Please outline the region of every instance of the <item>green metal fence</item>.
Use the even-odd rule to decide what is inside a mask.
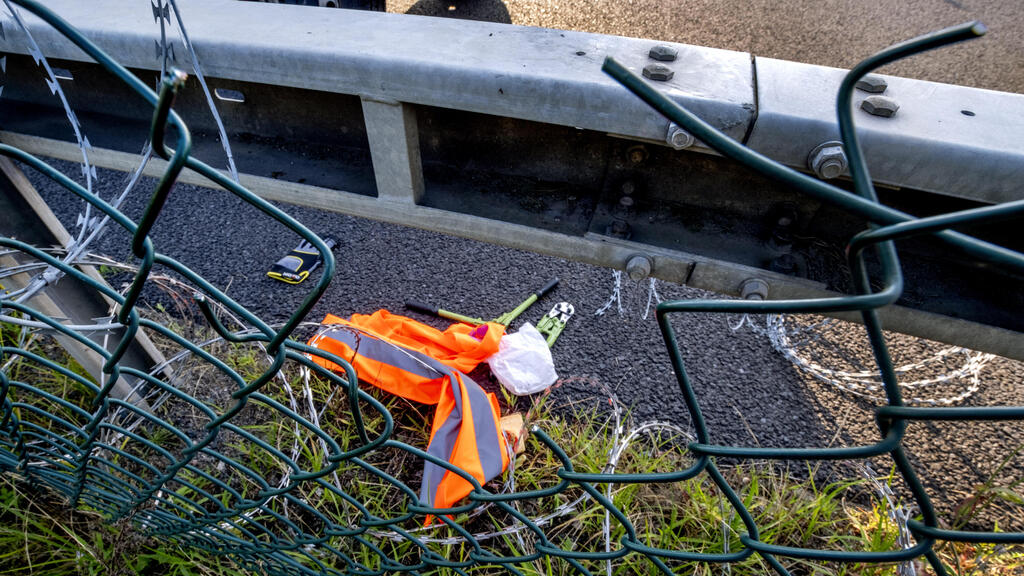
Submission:
[[[938,574],[946,573],[934,550],[938,541],[1024,543],[1023,533],[954,531],[940,528],[930,499],[901,444],[908,427],[919,421],[1024,420],[1024,407],[930,408],[905,406],[875,310],[896,302],[904,285],[894,240],[928,234],[979,260],[1018,272],[1024,271],[1024,255],[951,231],[959,226],[1021,216],[1024,201],[917,219],[878,203],[853,127],[851,98],[856,81],[873,69],[908,55],[977,36],[985,29],[976,22],[948,29],[885,50],[855,67],[842,83],[836,109],[856,191],[855,195],[778,165],[720,134],[609,58],[603,69],[662,114],[722,154],[820,200],[852,212],[872,225],[849,241],[848,255],[858,293],[842,297],[786,301],[695,300],[661,303],[656,314],[695,429],[692,466],[666,473],[582,473],[543,429],[530,432],[559,462],[557,481],[545,489],[499,492],[480,485],[471,475],[394,437],[396,422],[383,403],[359,387],[356,373],[345,360],[289,338],[329,284],[336,265],[324,242],[298,222],[211,167],[191,157],[189,129],[172,110],[174,94],[186,77],[172,71],[155,93],[61,19],[33,0],[8,0],[43,18],[152,106],[151,145],[169,163],[138,223],[44,162],[11,146],[0,145],[0,153],[44,174],[131,234],[137,269],[123,294],[91,279],[67,260],[12,238],[0,238],[0,247],[25,254],[116,302],[117,345],[109,351],[89,338],[87,327],[71,327],[30,307],[17,293],[5,293],[0,304],[7,332],[0,341],[0,467],[62,492],[73,506],[96,509],[112,520],[128,517],[144,532],[217,553],[232,554],[241,564],[275,574],[422,572],[444,567],[461,574],[485,565],[520,573],[517,565],[555,557],[587,575],[583,562],[606,561],[639,554],[665,573],[672,573],[667,562],[690,561],[731,564],[758,554],[781,574],[788,574],[780,559],[892,563],[925,556]],[[869,445],[839,448],[775,449],[716,444],[711,438],[681,357],[670,318],[680,312],[812,313],[860,311],[882,376],[888,403],[875,411],[880,441]],[[835,551],[780,546],[762,542],[755,519],[715,459],[852,460],[889,457],[920,510],[920,519],[907,522],[914,541],[909,548],[880,552]],[[298,309],[281,325],[273,328],[178,261],[158,252],[149,234],[181,170],[196,171],[315,245],[325,257],[322,275]],[[745,526],[740,548],[713,553],[650,546],[642,540],[625,510],[617,508],[602,488],[607,485],[673,483],[707,474]],[[156,266],[175,272],[197,291],[193,299],[221,340],[239,348],[255,348],[265,363],[243,373],[234,361],[211,352],[207,342],[193,342],[163,322],[143,317],[137,306]],[[624,535],[602,552],[562,548],[548,538],[543,524],[522,512],[522,505],[571,492],[589,496],[609,513],[610,531]],[[215,401],[190,392],[181,375],[143,371],[121,362],[140,329],[168,341],[232,385],[232,391]],[[448,509],[429,508],[405,482],[369,462],[368,455],[379,450],[400,451],[458,474],[476,487],[464,504]],[[342,441],[267,387],[290,366],[328,382],[337,392],[353,436]],[[103,377],[98,385],[60,361],[29,351],[23,335],[32,330],[56,332],[76,340],[103,358]],[[494,551],[455,519],[486,507],[500,511],[532,539],[533,546],[511,555]],[[400,513],[384,514],[349,490],[344,478],[353,483],[370,478],[401,495]],[[259,420],[283,421],[302,441],[289,453],[247,424],[256,406]],[[407,524],[436,516],[462,548],[449,556]],[[114,383],[122,378],[136,382],[137,389],[191,414],[188,419],[173,418],[173,412],[113,394]],[[883,269],[884,288],[872,291],[863,255],[867,250],[875,251]],[[72,382],[72,391],[60,396],[37,381],[43,371]],[[321,369],[312,358],[323,358],[345,368],[344,376]],[[375,537],[382,531],[405,548],[401,557]],[[177,139],[174,149],[164,146],[168,125]],[[231,329],[220,318],[227,316],[241,328]],[[28,363],[33,371],[15,370]]]

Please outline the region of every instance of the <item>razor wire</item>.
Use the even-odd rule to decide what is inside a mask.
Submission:
[[[188,35],[181,13],[176,0],[154,0],[152,6],[154,20],[160,24],[160,40],[157,47],[161,58],[161,78],[166,75],[168,61],[176,60],[172,44],[167,40],[166,27],[173,11],[177,31],[190,58],[192,69],[202,89],[209,109],[217,127],[219,138],[226,157],[228,170],[232,178],[238,183],[239,178],[237,169],[227,133],[224,123],[218,111],[212,94],[205,79],[196,50]]]
[[[1023,201],[916,219],[878,203],[852,125],[850,101],[854,83],[871,69],[910,54],[980,35],[985,30],[973,22],[900,44],[863,62],[847,75],[837,100],[840,126],[858,196],[777,165],[732,141],[668,99],[610,58],[603,69],[650,105],[720,153],[806,193],[864,218],[871,227],[849,241],[856,295],[795,301],[694,300],[657,303],[657,316],[693,429],[656,421],[627,428],[613,393],[610,397],[613,444],[598,472],[584,472],[542,428],[530,429],[538,448],[557,460],[553,486],[520,491],[513,469],[503,481],[482,486],[469,473],[396,438],[396,419],[380,400],[359,387],[358,376],[346,360],[291,338],[330,283],[336,263],[327,244],[300,223],[213,168],[191,157],[189,130],[171,107],[186,75],[169,69],[155,92],[36,0],[3,0],[34,13],[65,36],[153,107],[152,148],[168,164],[137,223],[91,191],[88,174],[85,187],[22,150],[0,144],[0,153],[44,175],[130,234],[134,261],[126,267],[132,281],[118,291],[84,274],[77,266],[90,261],[82,251],[54,254],[11,238],[0,238],[0,248],[31,258],[39,266],[73,278],[116,303],[111,318],[92,329],[118,328],[111,351],[86,337],[90,326],[70,326],[31,307],[27,298],[2,297],[0,309],[9,325],[20,325],[15,340],[0,336],[0,467],[62,492],[71,506],[96,509],[111,519],[130,518],[147,534],[234,558],[242,565],[276,575],[417,573],[442,568],[460,574],[484,565],[521,575],[519,567],[554,559],[582,574],[593,573],[583,563],[601,563],[610,574],[613,563],[637,555],[667,575],[673,562],[717,563],[727,567],[756,555],[780,574],[790,574],[782,560],[904,564],[923,555],[938,574],[947,574],[934,549],[938,541],[1024,543],[1024,534],[941,529],[930,499],[901,444],[911,422],[1023,420],[1024,407],[907,407],[875,311],[897,301],[903,284],[893,240],[928,233],[980,260],[1024,271],[1024,255],[951,232],[960,225],[1021,216]],[[866,446],[781,449],[714,444],[683,363],[671,317],[683,312],[723,312],[753,314],[807,313],[860,310],[874,352],[886,405],[875,408],[881,441]],[[293,314],[281,324],[269,325],[183,264],[158,251],[149,234],[181,170],[193,170],[314,245],[325,258],[322,275]],[[869,477],[901,529],[897,549],[873,552],[787,547],[764,541],[750,509],[724,475],[718,457],[736,460],[852,460]],[[722,496],[722,552],[655,546],[641,538],[628,512],[613,503],[612,486],[679,483],[706,474]],[[435,464],[474,485],[466,501],[445,509],[429,507],[405,482],[372,457],[392,453]],[[143,292],[162,284],[190,287],[190,299],[216,336],[194,341],[139,312]],[[618,470],[622,455],[643,434],[672,434],[690,456],[690,466],[668,472],[631,473]],[[104,360],[100,385],[56,361],[28,350],[30,331],[40,328],[69,337]],[[585,501],[602,512],[602,551],[579,550],[551,539],[551,521],[576,512]],[[141,330],[181,348],[162,365],[147,371],[122,363],[129,346]],[[921,519],[913,518],[863,462],[889,457]],[[61,397],[19,374],[21,365],[29,365],[72,381],[79,397]],[[396,507],[383,510],[351,493],[359,478],[369,478],[398,495]],[[212,350],[214,345],[256,347],[259,364],[245,376]],[[464,523],[485,509],[511,520],[503,529],[473,532]],[[862,254],[876,249],[884,271],[885,289],[872,293]],[[329,405],[342,413],[352,437],[334,438],[320,426]],[[289,440],[260,436],[246,421],[286,423]],[[144,401],[130,401],[113,394],[115,381],[128,378]],[[560,496],[570,500],[545,514],[526,513],[543,500]],[[742,524],[738,549],[731,549],[726,510]],[[319,407],[311,388],[313,376],[333,388]],[[199,380],[215,378],[228,385],[199,394]],[[604,311],[621,302],[621,273]],[[201,372],[168,369],[188,359],[202,366]],[[163,144],[168,125],[177,131],[175,149]],[[315,358],[342,367],[341,374],[325,370]],[[297,384],[286,377],[286,366],[300,370]],[[485,546],[511,535],[517,545]],[[647,301],[660,300],[652,282]],[[421,526],[429,516],[438,523]]]
[[[765,314],[763,326],[752,314],[741,314],[734,322],[727,318],[727,324],[734,333],[746,328],[768,340],[772,347],[796,367],[819,381],[833,386],[842,391],[873,402],[885,403],[881,373],[877,370],[856,369],[852,366],[834,367],[851,361],[842,357],[859,348],[848,342],[833,342],[827,333],[828,327],[845,334],[851,332],[851,326],[837,318],[824,318],[811,322],[801,322],[798,317],[781,314]],[[982,371],[997,355],[975,351],[957,346],[946,346],[925,354],[917,354],[921,359],[894,367],[894,372],[900,377],[899,386],[910,395],[906,401],[912,404],[953,406],[963,402],[980,390]],[[624,288],[620,271],[612,271],[613,289],[608,301],[596,310],[595,315],[603,315],[618,301],[620,317],[626,312],[622,304]],[[648,277],[647,298],[640,319],[646,320],[652,307],[664,301],[657,291],[657,279]],[[950,368],[946,362],[961,356],[963,361]],[[824,352],[830,352],[839,358],[816,359]],[[928,341],[918,338],[914,342],[935,349]],[[901,346],[901,342],[892,342],[891,346]]]
[[[219,139],[226,156],[229,172],[234,180],[238,182],[238,174],[225,127],[204,77],[197,53],[189,38],[182,16],[175,0],[155,0],[152,6],[154,19],[160,26],[160,39],[157,43],[157,52],[161,59],[160,79],[166,77],[168,62],[177,59],[166,31],[166,24],[170,21],[172,10],[178,33],[189,55],[193,72],[199,81],[219,133]],[[79,119],[73,110],[53,68],[16,10],[5,0],[4,5],[28,43],[29,52],[37,66],[41,67],[46,77],[45,81],[52,94],[58,98],[73,131],[82,156],[82,175],[85,179],[86,189],[92,195],[97,177],[96,167],[90,163],[89,152],[92,147]],[[68,244],[65,261],[73,260],[86,250],[94,240],[100,236],[110,221],[110,216],[92,217],[93,206],[85,201],[84,211],[79,215],[77,223],[79,230],[77,237],[73,237]],[[151,142],[145,142],[139,164],[130,176],[124,189],[110,204],[117,209],[140,180],[153,152]],[[21,301],[26,300],[49,284],[58,281],[63,274],[51,267],[34,278],[31,284],[15,295],[19,296]]]
[[[593,315],[597,316],[602,316],[615,305],[620,316],[624,313],[622,298],[622,271],[618,270],[612,270],[613,284],[613,290],[605,304],[598,308]]]
[[[615,305],[619,316],[622,316],[625,312],[625,308],[623,304],[623,283],[622,278],[623,272],[620,270],[613,270],[612,274],[613,288],[608,300],[594,312],[594,316],[602,316],[607,312]],[[645,321],[648,317],[653,305],[655,306],[663,301],[662,297],[657,293],[657,279],[652,277],[648,279],[647,294],[647,300],[640,318]]]
[[[766,314],[763,326],[748,314],[743,314],[736,323],[729,326],[734,333],[744,327],[768,339],[772,347],[801,371],[844,392],[877,403],[885,403],[883,376],[879,370],[859,369],[849,360],[841,359],[851,345],[832,341],[826,332],[829,327],[848,332],[851,328],[841,320],[828,318],[802,324],[795,318],[780,314]],[[987,364],[996,358],[994,354],[978,352],[957,346],[946,346],[925,354],[918,354],[919,360],[893,367],[893,371],[899,378],[899,386],[908,396],[905,401],[914,405],[953,406],[963,402],[980,390],[982,373]],[[962,357],[961,362],[951,367],[946,363]],[[890,343],[893,350],[902,347],[900,342],[896,341]],[[915,339],[917,344],[928,344],[925,340]],[[820,357],[829,353],[829,358]]]

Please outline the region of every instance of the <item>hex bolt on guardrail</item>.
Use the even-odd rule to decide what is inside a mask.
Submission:
[[[741,283],[740,288],[740,295],[743,300],[767,300],[769,287],[767,281],[759,278],[748,278]]]
[[[695,140],[692,134],[691,134],[674,123],[670,123],[667,130],[666,137],[666,142],[676,150],[680,150],[688,148],[694,144]]]
[[[770,270],[778,273],[792,276],[797,274],[798,270],[798,259],[792,254],[787,252],[780,255],[771,261],[769,266]]]
[[[622,218],[627,218],[633,214],[635,210],[635,199],[628,195],[623,195],[619,200],[618,205],[616,208],[616,216]]]
[[[653,63],[646,65],[643,69],[643,76],[649,79],[657,81],[669,81],[674,75],[674,71],[666,65],[658,63]]]
[[[626,151],[626,158],[629,163],[634,164],[639,164],[645,162],[649,155],[647,148],[642,145],[630,146]]]
[[[771,232],[767,245],[775,254],[791,253],[793,249],[794,235],[794,231],[797,225],[799,218],[799,214],[795,207],[786,203],[784,203],[774,208],[776,213]]]
[[[861,109],[870,114],[875,116],[887,118],[894,116],[900,107],[897,102],[891,98],[883,96],[874,95],[866,98],[861,104]]]
[[[648,256],[641,254],[631,256],[626,265],[626,271],[629,278],[635,282],[639,282],[649,277],[653,270],[653,264],[651,260]]]
[[[867,75],[858,81],[855,85],[856,89],[866,92],[876,94],[880,94],[885,92],[887,88],[887,82],[883,77],[876,75]]]
[[[807,163],[809,168],[820,178],[825,180],[830,179],[834,179],[842,174],[847,170],[848,162],[841,142],[835,141],[829,141],[819,145],[809,154]]]
[[[612,223],[606,230],[607,235],[623,239],[628,239],[631,234],[631,227],[625,220],[619,219],[615,219]]]
[[[655,60],[667,62],[671,62],[676,60],[679,51],[675,48],[667,45],[658,45],[651,48],[649,52],[649,57]]]
[[[626,239],[631,236],[631,227],[627,220],[634,212],[635,199],[628,195],[623,195],[612,210],[612,222],[606,229],[607,235],[619,238]]]

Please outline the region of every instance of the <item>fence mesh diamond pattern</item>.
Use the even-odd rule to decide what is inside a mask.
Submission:
[[[873,69],[902,57],[983,34],[984,28],[972,22],[894,46],[862,62],[847,75],[838,94],[837,114],[855,195],[772,162],[722,135],[609,58],[603,69],[662,114],[719,152],[810,196],[861,216],[872,226],[849,240],[848,255],[857,294],[806,300],[692,300],[660,303],[656,316],[696,432],[687,448],[692,459],[684,469],[657,473],[594,473],[578,471],[567,454],[543,429],[529,431],[560,464],[552,486],[530,491],[494,490],[479,484],[470,474],[394,437],[396,422],[382,402],[359,387],[357,374],[346,361],[290,337],[330,283],[336,265],[325,242],[297,221],[190,154],[190,132],[171,105],[186,75],[169,69],[156,93],[38,1],[4,0],[16,19],[22,8],[45,20],[152,106],[151,147],[168,164],[138,222],[41,160],[2,143],[0,153],[42,174],[81,199],[111,225],[128,231],[136,263],[127,290],[117,291],[80,270],[74,259],[7,237],[0,237],[4,250],[29,258],[44,270],[24,289],[2,293],[3,334],[0,340],[0,467],[61,492],[72,506],[96,509],[112,520],[129,518],[145,533],[233,557],[242,564],[274,574],[424,572],[441,566],[462,574],[479,565],[520,573],[516,566],[551,556],[587,574],[584,564],[641,555],[667,574],[673,561],[736,563],[756,554],[783,575],[785,558],[873,563],[900,562],[924,556],[939,574],[946,573],[934,550],[938,541],[1024,543],[1023,533],[957,531],[941,528],[928,495],[901,443],[909,427],[920,421],[1024,420],[1023,407],[934,407],[905,405],[876,311],[895,302],[904,286],[894,240],[927,234],[979,260],[1017,272],[1024,272],[1024,255],[953,231],[959,226],[1021,216],[1024,200],[918,219],[879,204],[853,128],[851,105],[855,82]],[[671,318],[680,313],[722,312],[752,314],[819,313],[856,310],[862,315],[884,388],[885,404],[874,411],[880,439],[874,444],[837,448],[780,449],[716,444],[710,436],[681,356]],[[784,460],[857,460],[889,458],[921,514],[906,523],[912,538],[904,548],[880,552],[824,550],[773,545],[762,541],[753,514],[716,464],[716,458]],[[149,234],[182,170],[195,171],[310,242],[324,255],[323,272],[299,308],[283,324],[269,325],[181,263],[161,253]],[[745,526],[738,548],[712,552],[650,546],[604,490],[607,485],[675,483],[707,474]],[[606,509],[612,532],[623,535],[603,552],[587,552],[561,547],[547,537],[544,524],[522,512],[527,503],[573,492]],[[475,486],[465,502],[447,510],[428,507],[406,483],[381,469],[367,456],[385,449],[437,464]],[[205,342],[185,337],[172,324],[139,314],[139,297],[154,283],[156,266],[172,272],[195,291],[193,299],[217,337]],[[61,276],[71,277],[115,303],[114,316],[93,326],[72,325],[30,305],[31,297]],[[220,397],[203,396],[188,384],[189,371],[169,364],[147,372],[122,361],[140,330],[175,347],[192,360],[229,384]],[[316,411],[302,411],[290,387],[292,375],[326,381],[352,434],[344,440],[318,427]],[[58,355],[42,356],[25,341],[33,333],[59,334],[103,357],[103,377],[96,381],[72,369]],[[501,512],[531,543],[510,556],[507,546],[494,551],[458,521],[485,507]],[[350,488],[353,482],[372,482],[401,496],[398,512],[384,512]],[[461,552],[450,555],[409,525],[431,519],[444,524]],[[875,252],[885,285],[874,290],[867,272],[864,252]],[[250,351],[258,361],[244,370],[224,349]],[[70,383],[61,394],[40,383],[55,377]],[[345,369],[337,374],[324,369],[313,358],[325,359]],[[91,336],[104,332],[115,345],[102,346]],[[283,429],[298,441],[282,444],[276,436]],[[129,381],[135,392],[125,395],[115,384]],[[168,133],[176,138],[174,149],[163,144]]]

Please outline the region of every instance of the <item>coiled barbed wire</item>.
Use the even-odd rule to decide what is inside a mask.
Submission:
[[[884,402],[882,378],[878,370],[860,370],[826,366],[810,357],[815,348],[842,350],[845,345],[833,342],[825,336],[824,328],[842,321],[828,318],[800,326],[786,316],[777,314],[766,315],[764,325],[759,324],[752,316],[744,314],[732,328],[734,332],[745,326],[755,333],[766,337],[773,347],[800,370],[823,382],[850,394],[876,402]],[[895,367],[894,372],[900,378],[899,385],[907,394],[906,402],[918,405],[945,406],[960,404],[978,391],[981,385],[981,374],[988,363],[996,358],[994,354],[978,352],[956,346],[947,346],[917,361]],[[929,397],[924,394],[925,390],[940,384],[963,387],[955,394]],[[946,367],[943,362],[963,355],[963,362],[958,367],[935,374],[926,374]],[[914,378],[914,374],[925,371],[926,375]]]
[[[161,79],[166,75],[168,61],[173,58],[173,51],[166,32],[166,23],[173,12],[178,34],[190,56],[191,66],[204,92],[208,106],[218,128],[219,138],[227,159],[228,169],[235,182],[239,178],[225,127],[204,77],[195,47],[189,38],[186,26],[175,0],[153,0],[154,19],[160,23],[160,39],[157,43],[161,58]],[[82,156],[81,171],[88,193],[95,195],[95,184],[98,180],[96,165],[91,163],[89,155],[92,146],[50,63],[21,17],[20,11],[7,0],[3,0],[4,5],[26,40],[30,54],[37,65],[43,69],[46,83],[52,93],[58,98],[73,132]],[[79,230],[65,247],[64,263],[69,263],[82,255],[95,240],[101,236],[111,220],[106,214],[101,217],[92,216],[93,206],[86,200],[83,212],[79,214],[76,224]],[[22,289],[8,293],[8,298],[16,298],[20,302],[25,302],[61,278],[64,274],[55,268],[45,266]],[[121,193],[109,202],[117,210],[136,187],[153,153],[152,143],[147,141],[142,148],[138,165],[131,173]]]

